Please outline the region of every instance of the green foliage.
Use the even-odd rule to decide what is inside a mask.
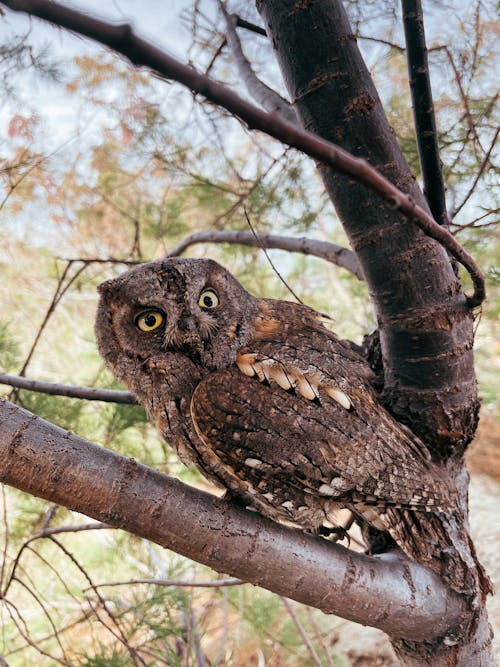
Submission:
[[[92,657],[82,656],[78,664],[82,667],[128,667],[133,663],[130,656],[126,653],[125,649],[118,650],[115,646],[111,648],[104,645],[100,647],[100,655],[95,655]]]

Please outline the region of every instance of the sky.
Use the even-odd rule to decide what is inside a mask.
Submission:
[[[108,21],[119,23],[130,23],[140,36],[149,40],[180,59],[185,60],[190,41],[188,26],[181,18],[183,11],[193,4],[191,0],[169,0],[167,12],[164,4],[151,0],[140,2],[132,0],[123,0],[104,3],[97,0],[85,0],[84,3],[64,3],[67,5]],[[102,46],[90,40],[69,33],[37,18],[32,18],[21,12],[15,12],[5,9],[5,17],[0,22],[0,43],[4,43],[12,36],[29,34],[29,41],[34,47],[48,45],[55,60],[59,60],[70,67],[73,56],[85,54],[95,54],[102,50]],[[53,119],[55,137],[60,142],[71,125],[71,118],[74,114],[73,102],[60,85],[47,85],[47,81],[29,75],[23,77],[22,84],[32,92],[31,101],[39,107],[43,107],[45,116]],[[4,122],[13,111],[21,113],[22,110],[10,108],[7,99],[0,106],[0,122]]]
[[[80,0],[82,2],[66,4],[103,19],[120,23],[130,23],[138,34],[185,62],[191,42],[190,26],[186,14],[193,5],[193,0],[169,0],[165,3],[154,0],[115,0],[106,3],[96,0]],[[78,100],[68,94],[62,85],[48,85],[47,81],[31,75],[23,75],[22,82],[26,107],[21,109],[7,100],[0,100],[0,153],[2,149],[2,136],[13,114],[29,112],[29,107],[40,109],[50,130],[47,134],[49,143],[44,149],[49,151],[55,149],[70,138],[74,131]],[[67,64],[66,74],[71,71],[73,57],[84,53],[95,54],[102,50],[101,46],[93,42],[52,26],[45,22],[18,12],[2,9],[6,15],[0,18],[0,44],[12,36],[30,33],[30,43],[37,45],[49,44],[55,59]],[[444,7],[435,2],[436,12],[427,14],[428,20],[426,26],[428,42],[451,27],[461,10],[469,6],[465,0],[450,0]],[[360,45],[363,49],[372,48],[368,60],[376,61],[378,48],[360,40]],[[204,13],[216,13],[216,1],[201,2]],[[449,25],[441,20],[446,14],[450,17]],[[98,122],[106,123],[104,110]],[[384,94],[384,86],[380,85],[379,90]],[[85,125],[85,119],[80,119],[80,125]],[[86,123],[90,129],[92,123]]]

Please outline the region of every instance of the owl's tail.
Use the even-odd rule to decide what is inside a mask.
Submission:
[[[451,588],[462,594],[471,595],[478,592],[484,597],[493,591],[491,581],[477,557],[474,546],[461,518],[449,513],[434,513],[392,508],[385,511],[385,522],[392,537],[400,548],[412,559],[429,567],[449,583]]]

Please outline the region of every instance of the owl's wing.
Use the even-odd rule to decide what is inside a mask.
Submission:
[[[346,506],[366,505],[402,507],[434,511],[450,505],[447,486],[436,479],[434,468],[415,441],[359,383],[348,393],[336,385],[333,379],[317,375],[309,366],[307,372],[269,358],[251,357],[246,353],[238,358],[239,365],[212,373],[197,386],[191,401],[191,417],[201,441],[196,446],[200,467],[216,474],[233,493],[251,499],[255,507],[263,502],[290,509],[290,515],[297,507],[312,503],[312,497],[331,500]]]

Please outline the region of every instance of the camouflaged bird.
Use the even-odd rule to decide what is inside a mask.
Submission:
[[[212,260],[174,258],[140,265],[101,285],[96,330],[99,349],[108,366],[144,406],[162,434],[186,463],[195,463],[204,476],[227,489],[231,496],[266,516],[317,533],[325,523],[331,525],[339,508],[349,508],[360,522],[388,533],[407,555],[445,576],[452,587],[464,593],[475,587],[469,571],[476,565],[470,554],[458,554],[453,545],[459,530],[452,516],[457,510],[456,492],[444,468],[433,464],[423,443],[385,410],[370,383],[372,373],[365,360],[325,326],[323,317],[306,306],[280,300],[257,298],[249,294],[229,272]]]

